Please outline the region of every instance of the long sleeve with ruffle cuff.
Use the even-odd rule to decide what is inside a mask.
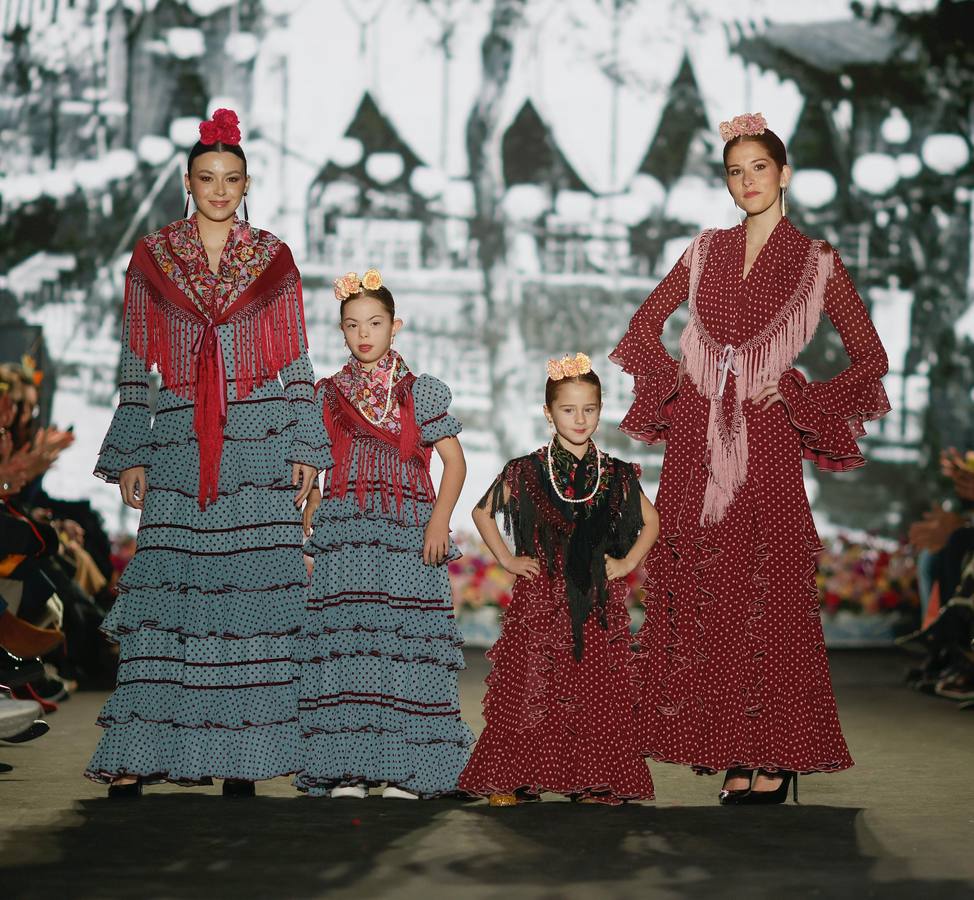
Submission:
[[[155,447],[152,430],[152,423],[148,399],[148,374],[144,361],[132,351],[129,342],[128,322],[123,324],[120,357],[119,402],[99,453],[94,474],[109,483],[118,483],[119,477],[124,470],[139,466],[150,468]]]
[[[329,437],[323,421],[319,405],[314,400],[314,374],[306,349],[296,359],[282,370],[280,374],[292,417],[297,421],[286,462],[312,466],[320,472],[333,466]]]
[[[672,359],[670,364],[650,374],[634,374],[634,401],[619,426],[622,432],[635,439],[650,444],[661,442],[666,440],[673,407],[676,402],[679,388],[679,363]],[[618,361],[615,354],[609,358],[614,362]]]
[[[879,418],[890,411],[890,405],[881,381],[888,368],[887,356],[867,311],[837,252],[833,251],[833,272],[826,289],[825,310],[840,336],[851,363],[847,368],[828,381],[808,383],[799,371],[788,369],[779,380],[778,386],[792,423],[801,433],[803,455],[825,470],[840,471],[864,465],[864,459],[855,440],[865,434],[864,422]]]
[[[286,462],[313,466],[319,472],[333,466],[330,440],[322,418],[321,409],[315,398],[315,378],[308,351],[305,331],[303,327],[298,329],[300,354],[279,372],[292,417],[297,423]],[[294,298],[294,319],[301,323],[305,322],[302,293],[299,287]]]
[[[412,387],[415,408],[415,418],[421,433],[422,444],[429,446],[447,437],[454,437],[460,433],[462,426],[459,420],[449,412],[449,406],[452,399],[450,388],[443,382],[426,374],[418,376]]]
[[[631,437],[649,444],[665,441],[680,382],[680,365],[667,351],[661,339],[666,320],[689,295],[689,255],[685,254],[636,311],[625,335],[608,358],[634,377],[634,402],[620,424],[620,430]]]
[[[803,456],[815,462],[820,469],[831,471],[841,471],[862,466],[864,460],[856,440],[866,434],[863,422],[880,418],[891,410],[883,385],[878,381],[843,386],[844,402],[839,402],[831,382],[808,383],[802,374],[794,369],[788,369],[778,382],[778,389],[782,396],[791,422],[801,433]]]

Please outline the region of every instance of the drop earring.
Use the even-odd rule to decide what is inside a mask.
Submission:
[[[781,212],[782,216],[787,216],[787,208],[786,195],[787,187],[783,186],[781,189]]]
[[[245,192],[243,196],[244,197],[243,201],[244,219],[245,221],[249,221],[248,209],[247,204],[246,198],[248,194]]]
[[[187,190],[187,194],[185,203],[184,208],[184,218],[189,218],[189,208],[190,202],[191,192]]]

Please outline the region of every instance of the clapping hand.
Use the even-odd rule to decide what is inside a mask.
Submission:
[[[952,480],[957,494],[963,500],[974,501],[974,451],[968,451],[963,457],[955,448],[951,447],[942,452],[940,460],[941,464],[941,472]]]
[[[945,510],[935,504],[929,511],[925,513],[922,520],[911,525],[909,532],[909,541],[916,549],[936,552],[943,548],[951,534],[963,525],[963,519],[955,513]]]

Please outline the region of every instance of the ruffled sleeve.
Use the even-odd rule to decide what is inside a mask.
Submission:
[[[315,400],[315,378],[306,343],[304,329],[299,327],[300,354],[289,364],[280,370],[280,376],[292,416],[297,423],[286,462],[314,466],[319,472],[332,467],[333,462],[330,450],[330,440],[324,424],[320,408]],[[294,299],[297,305],[296,318],[300,323],[304,321],[300,289]]]
[[[887,356],[866,308],[838,254],[833,250],[833,273],[826,288],[825,310],[840,336],[851,364],[835,377],[823,382],[809,382],[795,369],[788,369],[779,380],[778,386],[792,424],[801,432],[803,455],[825,470],[840,471],[864,465],[864,460],[856,440],[865,434],[864,422],[880,418],[891,410],[881,379],[888,369]]]
[[[155,448],[152,429],[152,418],[149,403],[149,374],[144,360],[131,349],[130,332],[133,322],[127,305],[123,317],[119,366],[119,402],[99,452],[94,474],[109,483],[117,483],[123,470],[139,466],[150,469]]]
[[[647,298],[633,317],[626,333],[608,358],[634,377],[634,402],[620,425],[620,430],[633,438],[649,444],[665,441],[673,406],[678,395],[680,365],[667,351],[661,339],[665,321],[689,295],[689,249]]]
[[[461,432],[462,426],[459,420],[448,411],[452,397],[452,393],[447,385],[434,377],[424,374],[417,378],[412,387],[416,421],[420,429],[422,443],[428,446],[448,437],[454,437]]]

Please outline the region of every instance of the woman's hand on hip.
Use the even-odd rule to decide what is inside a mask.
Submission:
[[[777,383],[771,383],[762,388],[752,399],[752,403],[757,406],[760,406],[764,412],[774,404],[784,400],[778,389]]]

